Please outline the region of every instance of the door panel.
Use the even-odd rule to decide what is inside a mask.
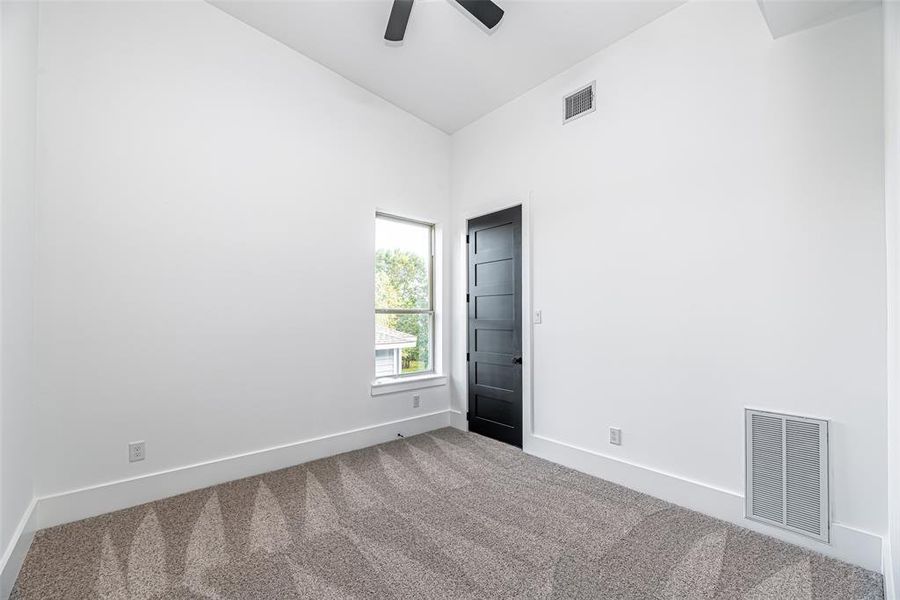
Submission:
[[[485,386],[507,391],[514,391],[515,387],[515,375],[513,365],[503,364],[492,364],[482,360],[476,364],[476,386]]]
[[[502,224],[490,226],[473,232],[470,240],[474,240],[474,252],[485,256],[485,253],[493,251],[500,251],[504,252],[511,251],[513,244],[513,230],[514,226],[511,222]],[[472,220],[477,221],[482,218]],[[494,215],[487,215],[490,217]]]
[[[497,287],[498,291],[509,285],[514,279],[513,273],[514,269],[514,262],[510,259],[477,264],[475,270],[475,280],[474,285],[480,289],[482,289],[490,286]]]
[[[514,354],[515,350],[515,345],[512,331],[500,329],[498,330],[483,328],[476,331],[473,349],[476,352],[508,354]]]
[[[513,421],[515,417],[512,413],[514,406],[510,403],[484,396],[475,395],[475,401],[476,407],[481,419],[490,421],[496,425]]]
[[[515,207],[468,221],[468,418],[470,431],[522,447],[522,402],[521,325],[522,321],[521,296],[521,207]]]
[[[474,295],[475,307],[475,318],[481,320],[513,320],[515,317],[514,297],[510,294],[503,295]],[[478,290],[474,293],[478,294]]]

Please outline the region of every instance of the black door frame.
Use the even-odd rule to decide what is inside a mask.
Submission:
[[[469,262],[466,241],[470,220],[485,216],[515,207],[521,207],[521,283],[522,379],[522,451],[528,451],[534,444],[532,342],[533,344],[533,318],[531,272],[531,217],[530,210],[531,192],[528,199],[500,204],[490,207],[483,206],[463,214],[460,224],[462,229],[458,254],[463,262],[460,304],[462,308],[459,313],[465,321],[465,343],[456,358],[461,361],[465,393],[463,401],[461,420],[465,425],[465,431],[469,430],[466,414],[469,400],[469,372],[467,354],[469,348],[468,305],[466,298],[468,287]]]

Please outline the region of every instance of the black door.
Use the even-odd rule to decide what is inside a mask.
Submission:
[[[521,207],[515,207],[468,221],[468,418],[470,431],[521,447],[522,443],[522,391],[521,224]]]

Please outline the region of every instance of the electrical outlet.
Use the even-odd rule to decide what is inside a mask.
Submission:
[[[143,461],[146,457],[145,441],[140,441],[136,442],[129,443],[128,447],[129,453],[129,462],[134,462]]]
[[[615,445],[622,445],[622,433],[620,428],[610,427],[609,434],[609,443]]]
[[[534,313],[534,321],[533,319],[534,324],[541,324],[542,322],[542,311],[537,309]]]
[[[413,396],[413,408],[419,408],[420,406],[420,396],[421,395],[417,394]]]

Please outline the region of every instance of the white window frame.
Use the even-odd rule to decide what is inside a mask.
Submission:
[[[428,308],[400,309],[375,307],[375,315],[384,314],[414,315],[419,314],[428,315],[431,320],[429,346],[429,369],[405,374],[401,373],[388,377],[374,377],[374,363],[373,367],[373,395],[376,387],[399,383],[413,383],[417,380],[423,383],[437,378],[445,379],[437,374],[438,357],[436,353],[438,345],[436,341],[437,335],[437,322],[435,305],[436,239],[436,225],[430,222],[400,216],[384,212],[377,211],[375,215],[376,221],[381,219],[427,227],[429,231],[429,241],[428,288],[429,304]]]

